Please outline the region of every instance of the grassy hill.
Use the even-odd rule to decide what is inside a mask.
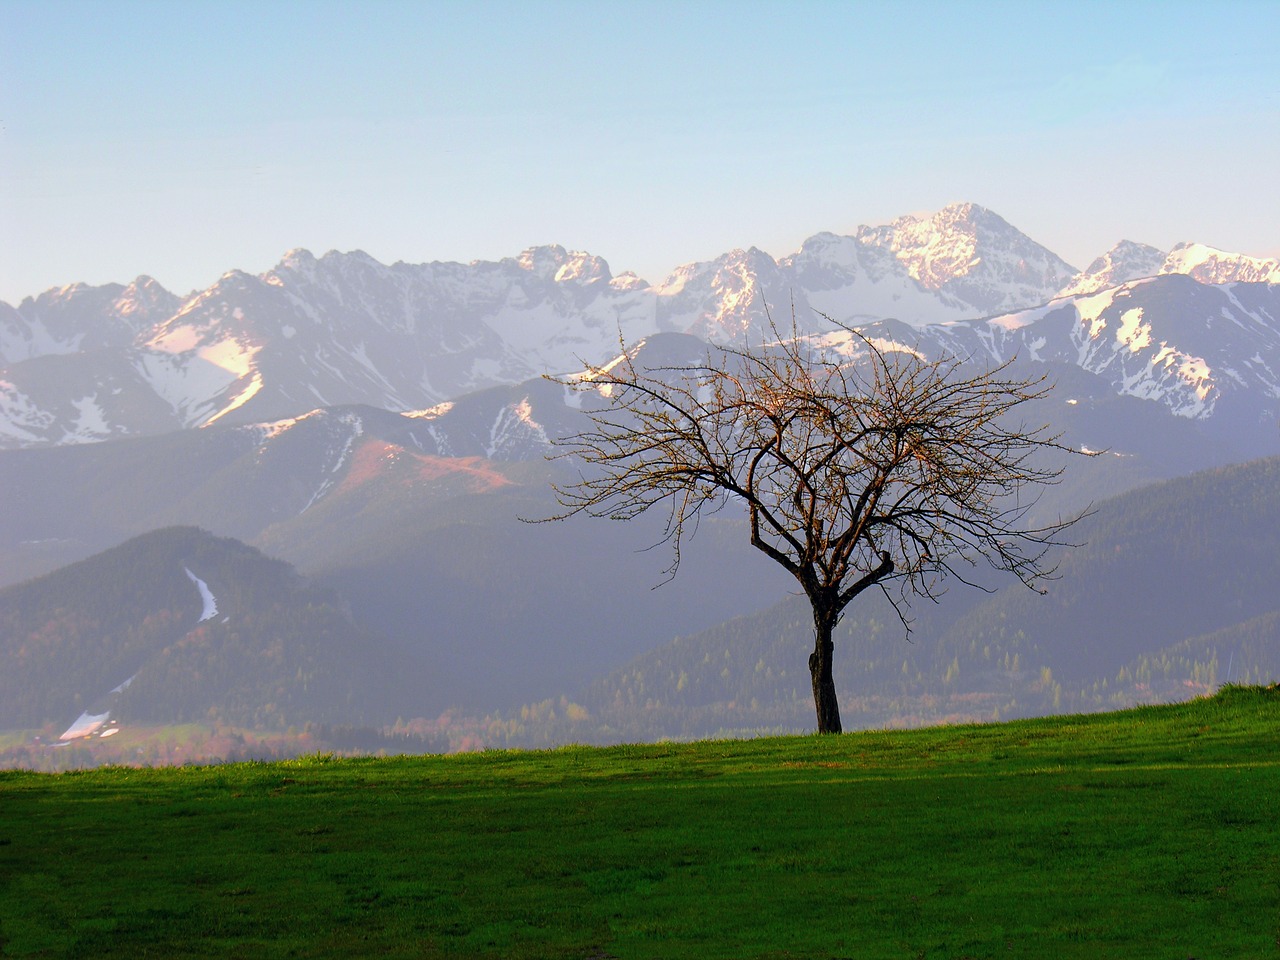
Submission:
[[[1226,688],[1214,698],[1118,713],[838,736],[347,761],[319,755],[281,763],[139,770],[113,768],[66,776],[0,772],[0,949],[6,956],[503,957],[574,958],[1038,958],[1274,957],[1280,941],[1280,817],[1280,688]]]

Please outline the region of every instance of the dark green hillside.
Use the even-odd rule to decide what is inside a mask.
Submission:
[[[565,960],[762,960],[850,958],[861,960],[1123,960],[1276,957],[1280,938],[1280,689],[1227,688],[1213,698],[1122,713],[835,736],[350,760],[320,754],[285,762],[142,770],[111,768],[69,775],[0,772],[0,952],[15,957],[349,957]]]
[[[1280,610],[1268,613],[1205,635],[1187,639],[1159,650],[1141,654],[1120,670],[1115,688],[1123,690],[1130,684],[1170,691],[1189,684],[1196,688],[1223,680],[1234,683],[1255,684],[1280,676]]]
[[[206,535],[191,528],[161,531],[149,538],[131,541],[94,559],[79,562],[47,576],[0,591],[0,658],[5,668],[0,673],[0,727],[34,727],[53,720],[69,721],[94,701],[136,673],[148,657],[194,626],[202,611],[200,593],[184,572],[184,566],[207,558]]]
[[[1076,532],[1087,543],[1063,553],[1059,579],[1050,584],[1047,597],[1011,584],[993,596],[956,586],[938,604],[916,603],[910,640],[884,597],[869,595],[851,605],[838,631],[835,670],[845,721],[851,727],[1044,714],[1183,698],[1229,680],[1267,683],[1280,675],[1280,459],[1272,458],[1161,483],[1106,501]],[[573,696],[591,715],[590,722],[512,723],[513,742],[567,739],[631,739],[665,735],[704,736],[720,730],[807,729],[814,723],[806,662],[812,634],[807,606],[795,598],[756,615],[737,619],[662,646]]]
[[[1008,589],[952,626],[943,636],[944,647],[971,661],[988,644],[1017,652],[1027,668],[1049,667],[1071,706],[1106,703],[1124,668],[1132,661],[1188,639],[1241,624],[1280,608],[1280,458],[1270,458],[1163,482],[1108,501],[1078,529],[1086,544],[1063,554],[1059,580],[1052,584],[1047,598]],[[1209,684],[1226,680],[1224,661],[1221,675],[1205,678]]]
[[[807,665],[813,627],[807,601],[794,596],[759,614],[737,618],[697,634],[678,638],[573,695],[591,719],[570,724],[562,715],[552,723],[511,721],[511,743],[551,743],[575,739],[603,742],[750,733],[812,730],[814,709]],[[850,607],[838,630],[835,669],[842,714],[847,728],[921,724],[1007,715],[1016,693],[1031,696],[1012,670],[1003,682],[978,692],[960,690],[954,682],[958,672],[937,644],[922,639],[942,608],[929,608],[915,622],[916,636],[909,640],[897,615],[881,595],[870,595]],[[953,608],[974,600],[957,594]]]
[[[310,721],[344,723],[389,721],[415,703],[415,679],[366,632],[354,626],[334,594],[304,583],[289,566],[234,540],[214,537],[195,528],[169,528],[136,538],[114,549],[41,578],[0,591],[0,720],[0,728],[65,726],[109,693],[132,676],[133,682],[110,702],[111,714],[123,722],[165,723],[220,722],[254,728],[277,728]],[[217,603],[217,615],[200,623],[204,605],[198,587],[187,575],[188,569],[208,586]]]

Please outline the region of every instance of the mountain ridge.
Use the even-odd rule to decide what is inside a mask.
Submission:
[[[625,343],[662,331],[688,332],[715,343],[740,343],[768,335],[771,311],[793,310],[802,329],[814,330],[822,313],[842,323],[863,324],[891,318],[922,328],[1032,309],[1069,290],[1096,293],[1099,284],[1148,272],[1148,264],[1104,262],[1078,272],[992,212],[974,204],[953,204],[929,218],[907,217],[846,236],[816,233],[794,253],[776,260],[755,247],[731,251],[713,260],[683,265],[655,285],[625,272],[616,276],[602,257],[553,245],[534,247],[499,261],[383,265],[362,251],[315,255],[298,247],[261,275],[229,270],[211,286],[181,299],[144,276],[127,285],[69,285],[0,309],[0,447],[91,442],[202,426],[283,419],[320,406],[363,404],[399,411],[428,408],[476,390],[603,361]],[[1280,277],[1280,264],[1186,244],[1165,256],[1164,272],[1186,269],[1214,281]]]

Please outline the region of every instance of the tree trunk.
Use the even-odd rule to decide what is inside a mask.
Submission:
[[[834,647],[832,636],[838,618],[815,605],[814,612],[815,634],[815,648],[809,659],[809,664],[819,733],[841,733],[842,729],[837,698],[832,671],[832,663]]]

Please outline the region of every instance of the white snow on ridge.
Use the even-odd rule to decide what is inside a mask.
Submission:
[[[340,450],[336,451],[336,459],[329,467],[328,476],[323,479],[308,501],[299,512],[301,514],[324,497],[333,487],[338,473],[346,463],[356,443],[365,431],[363,421],[358,415],[349,413],[338,418],[338,424],[349,428]],[[334,456],[334,451],[330,450],[327,455]]]
[[[1231,282],[1247,282],[1280,283],[1280,260],[1250,257],[1243,254],[1227,252],[1199,243],[1184,243],[1176,246],[1169,254],[1160,270],[1160,274],[1186,274],[1203,283],[1220,284]]]
[[[600,362],[660,331],[690,333],[715,344],[767,338],[766,299],[779,314],[790,302],[806,332],[824,331],[816,312],[855,327],[893,318],[897,339],[910,339],[897,324],[917,329],[921,340],[995,359],[1019,348],[1033,359],[1064,363],[1077,356],[1080,367],[1175,407],[1174,392],[1209,413],[1214,375],[1228,392],[1280,391],[1280,373],[1243,359],[1258,350],[1280,371],[1280,308],[1275,307],[1280,262],[1185,243],[1168,252],[1124,240],[1079,273],[993,213],[973,204],[953,204],[933,215],[910,216],[848,235],[814,234],[791,255],[775,258],[755,248],[732,250],[713,260],[684,264],[655,286],[627,273],[614,278],[602,258],[556,246],[534,247],[503,261],[382,265],[364,253],[290,251],[275,269],[258,277],[232,270],[211,288],[180,301],[142,277],[112,306],[52,307],[81,294],[78,285],[47,293],[48,312],[0,312],[0,353],[10,364],[34,354],[75,352],[85,340],[97,351],[106,342],[130,375],[84,381],[89,360],[69,361],[65,388],[57,375],[35,383],[20,371],[0,382],[0,447],[92,442],[115,436],[289,415],[306,406],[357,403],[401,411],[426,424],[446,411],[448,402],[472,391]],[[500,428],[527,443],[537,430],[513,408]],[[1183,314],[1182,299],[1214,304],[1213,285],[1227,298],[1200,318]],[[257,426],[264,442],[284,432],[294,420]],[[345,459],[336,438],[327,459],[338,476]],[[1202,285],[1167,281],[1160,273],[1186,274]],[[566,401],[580,404],[583,395],[569,390]],[[1065,336],[1074,309],[1077,329]]]
[[[202,331],[191,324],[182,324],[165,330],[147,344],[148,348],[157,352],[173,355],[185,354],[199,347],[202,341]]]
[[[216,601],[206,582],[199,578],[188,568],[184,567],[187,577],[198,587],[203,603],[203,610],[198,622],[203,622],[211,619],[217,615],[218,609]]]
[[[536,442],[546,446],[550,442],[542,425],[533,418],[531,404],[526,396],[519,402],[507,405],[500,410],[490,430],[490,436],[485,455],[492,459],[511,444],[526,441],[530,437]]]
[[[258,423],[247,425],[244,429],[254,430],[259,433],[259,443],[265,443],[285,433],[291,428],[303,420],[322,412],[321,410],[317,409],[297,417],[285,418],[280,420]]]
[[[1117,293],[1121,288],[1112,288],[1095,295],[1077,298],[1074,303],[1081,324],[1088,327],[1088,339],[1096,339],[1106,326],[1106,321],[1101,315],[1114,301]]]
[[[202,427],[209,426],[227,414],[237,409],[259,392],[264,384],[261,375],[255,371],[251,380],[247,387],[235,396],[220,410],[202,423]]]
[[[421,410],[408,411],[402,412],[402,416],[417,419],[422,419],[427,420],[436,419],[448,413],[455,405],[453,401],[446,401]]]
[[[235,380],[242,378],[254,370],[254,361],[261,348],[247,344],[231,336],[218,342],[200,348],[197,353],[201,358],[231,374]]]
[[[1152,344],[1151,324],[1143,321],[1143,309],[1139,307],[1125,312],[1121,317],[1121,325],[1117,332],[1117,340],[1127,346],[1131,352],[1136,353]]]
[[[63,442],[82,442],[100,439],[111,434],[111,428],[106,419],[103,409],[99,404],[96,396],[86,396],[72,402],[79,415],[68,436]]]

